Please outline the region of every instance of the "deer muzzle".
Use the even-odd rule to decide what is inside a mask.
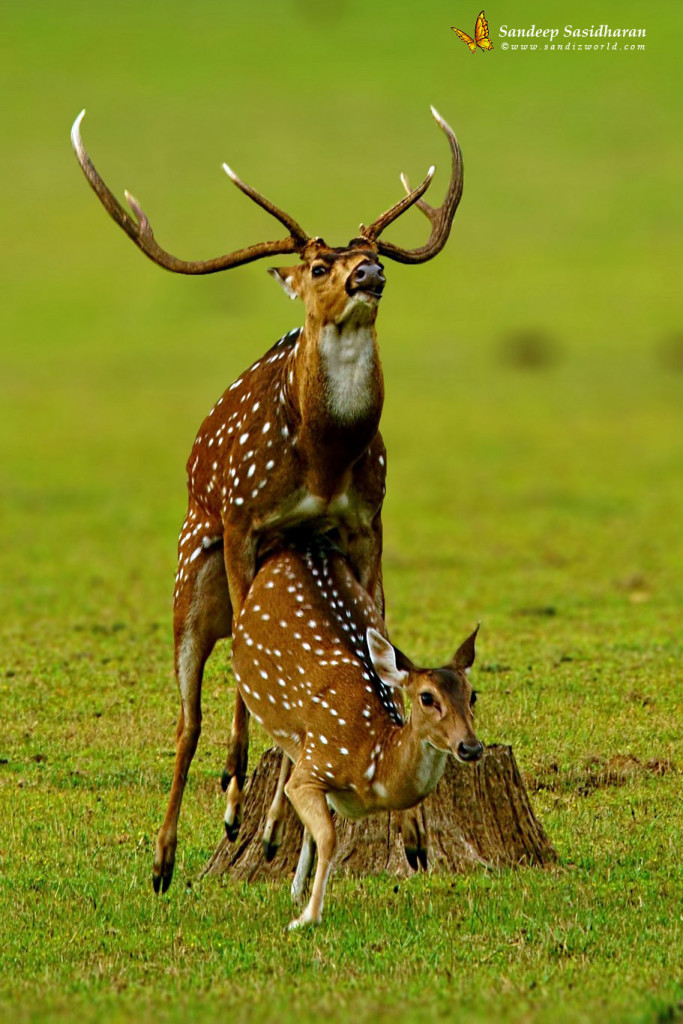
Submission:
[[[463,741],[459,743],[457,750],[457,757],[461,760],[467,762],[474,762],[480,759],[483,753],[484,748],[482,743],[476,739],[472,742]]]
[[[374,262],[368,261],[359,264],[349,276],[346,283],[346,291],[350,295],[360,292],[366,292],[380,299],[386,282],[381,264]]]

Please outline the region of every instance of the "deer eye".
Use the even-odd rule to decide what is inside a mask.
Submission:
[[[317,265],[312,268],[312,273],[311,271],[313,277],[320,277],[324,276],[327,272],[327,267],[323,265]]]
[[[470,699],[470,706],[473,708],[477,701],[477,696],[478,696],[476,691],[472,691],[472,693]]]
[[[428,707],[433,706],[434,702],[434,699],[432,694],[428,692],[424,692],[420,694],[420,699],[423,706]]]

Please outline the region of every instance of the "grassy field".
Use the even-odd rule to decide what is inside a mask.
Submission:
[[[2,528],[0,687],[0,1012],[12,1020],[356,1021],[667,1022],[683,1020],[681,832],[683,347],[680,307],[680,101],[677,96],[679,4],[607,3],[501,5],[487,10],[494,42],[499,24],[646,26],[646,52],[469,53],[448,27],[471,29],[477,10],[460,3],[299,2],[93,5],[37,1],[3,10],[3,93],[13,99],[2,137],[2,351],[0,357],[0,513]],[[465,152],[466,190],[446,252],[423,268],[390,267],[378,326],[387,388],[383,430],[389,453],[385,574],[391,635],[419,662],[440,664],[478,620],[478,733],[485,741],[511,743],[560,860],[554,871],[518,870],[454,878],[330,882],[324,925],[306,934],[284,935],[290,911],[287,887],[235,885],[197,878],[221,834],[223,802],[218,783],[233,696],[227,644],[211,659],[204,686],[204,730],[183,807],[176,878],[165,899],[151,893],[152,848],[170,785],[177,700],[172,672],[170,609],[177,533],[184,511],[184,463],[198,424],[226,385],[281,334],[302,321],[259,264],[196,281],[164,273],[147,262],[97,206],[69,150],[68,127],[85,104],[84,139],[99,170],[120,196],[127,186],[147,209],[160,242],[186,258],[205,258],[269,235],[269,220],[237,193],[219,169],[223,159],[313,231],[340,245],[399,196],[401,168],[414,179],[436,162],[435,192],[446,186],[447,147],[427,113],[431,102],[454,124]],[[415,213],[391,235],[405,244],[421,241],[426,226]],[[252,762],[267,744],[255,728]]]

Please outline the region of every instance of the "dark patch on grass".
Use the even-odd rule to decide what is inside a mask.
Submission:
[[[657,350],[661,363],[669,370],[679,372],[683,372],[683,332],[678,331],[664,338],[659,344]]]
[[[656,1024],[677,1024],[683,1020],[683,1001],[680,1001],[665,1008],[658,1013],[656,1019]]]
[[[617,588],[627,594],[630,601],[634,603],[641,603],[650,599],[652,593],[650,585],[642,573],[635,573],[617,581]]]
[[[547,368],[557,363],[560,357],[560,347],[556,339],[546,330],[534,328],[512,330],[504,335],[499,345],[499,355],[501,362],[509,366],[525,370],[537,370]]]
[[[563,770],[555,761],[551,761],[539,771],[529,777],[527,784],[531,791],[572,792],[585,796],[597,790],[612,787],[622,787],[640,777],[649,775],[662,776],[668,774],[678,774],[679,768],[668,758],[654,758],[644,762],[632,754],[615,754],[605,758],[594,756],[586,758],[581,766],[575,769]]]
[[[656,701],[654,697],[647,695],[645,695],[637,691],[631,691],[625,695],[626,702],[631,703],[638,704],[643,707],[647,707],[649,706],[653,707],[656,705]]]
[[[88,627],[90,632],[94,635],[110,636],[125,630],[128,628],[126,624],[122,622],[115,622],[111,624],[95,623]]]

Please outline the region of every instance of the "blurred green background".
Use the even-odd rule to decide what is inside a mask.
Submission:
[[[105,850],[114,832],[127,836],[91,880],[94,893],[122,862],[146,899],[152,842],[169,785],[175,713],[170,622],[176,539],[185,508],[184,464],[197,428],[225,386],[303,316],[256,264],[201,279],[171,275],[150,264],[109,219],[88,187],[69,146],[69,126],[84,105],[83,139],[99,171],[121,200],[125,186],[142,202],[160,243],[182,258],[207,258],[273,235],[272,221],[234,188],[219,167],[223,161],[330,244],[342,244],[401,195],[400,170],[416,181],[435,163],[434,197],[447,187],[448,149],[428,110],[432,102],[456,129],[465,157],[465,191],[449,243],[437,260],[416,268],[390,264],[378,326],[387,390],[382,428],[390,457],[385,514],[385,577],[391,633],[417,660],[439,663],[480,619],[481,733],[487,740],[511,742],[528,777],[558,770],[569,794],[587,757],[620,755],[673,763],[679,758],[683,485],[681,263],[680,3],[502,3],[486,8],[495,50],[471,55],[449,26],[472,32],[478,9],[458,0],[219,3],[208,0],[105,4],[35,1],[2,9],[2,338],[0,369],[2,695],[8,722],[1,743],[0,795],[13,826],[0,849],[11,902],[37,872],[52,887],[69,846],[71,878],[87,878],[93,845]],[[217,779],[231,700],[225,650],[214,659],[205,689],[205,729],[183,814],[178,873],[195,877],[221,829]],[[538,792],[544,817],[566,860],[611,869],[618,842],[630,843],[637,802],[667,819],[678,775],[628,791],[596,839],[591,825],[603,804],[561,804]],[[642,52],[524,52],[501,49],[498,26],[609,25],[648,29]],[[9,970],[30,988],[49,968],[24,960],[27,918],[13,930]],[[94,793],[108,793],[114,810],[97,835],[70,829]],[[387,235],[407,246],[424,240],[427,222],[412,210]],[[54,945],[50,979],[59,982],[64,950]],[[668,869],[674,824],[656,853]],[[67,918],[87,911],[68,900],[55,904]],[[637,988],[637,936],[631,966]]]
[[[72,119],[85,104],[84,140],[100,172],[120,197],[126,186],[142,201],[161,243],[185,258],[205,258],[271,235],[271,220],[236,191],[219,168],[223,160],[331,243],[340,244],[401,194],[399,170],[415,179],[436,162],[435,194],[445,187],[449,154],[427,108],[433,102],[457,129],[465,155],[465,192],[446,251],[422,267],[392,266],[378,326],[388,388],[384,425],[391,463],[386,518],[388,560],[463,561],[456,585],[477,588],[511,558],[537,566],[547,547],[583,561],[587,570],[571,589],[595,587],[603,557],[618,558],[624,573],[657,569],[671,585],[671,546],[679,541],[674,484],[680,464],[681,324],[677,279],[680,266],[680,132],[672,130],[681,107],[674,87],[675,53],[656,32],[661,21],[673,27],[677,4],[667,4],[652,26],[646,4],[503,4],[488,11],[493,40],[499,24],[648,24],[647,50],[639,53],[469,53],[448,27],[474,20],[463,3],[282,3],[138,4],[37,3],[5,7],[2,72],[7,103],[3,136],[3,347],[1,367],[4,537],[9,538],[3,590],[12,607],[25,600],[39,621],[67,611],[92,574],[107,576],[107,594],[132,573],[165,615],[174,561],[174,534],[183,514],[185,458],[201,418],[236,373],[301,318],[257,264],[201,280],[163,273],[145,259],[100,208],[77,167],[67,139]],[[423,240],[427,224],[411,212],[392,235],[406,245]],[[167,578],[156,569],[163,550]]]
[[[457,129],[465,155],[465,193],[448,247],[436,261],[417,268],[392,265],[379,325],[388,392],[383,426],[391,458],[386,520],[388,562],[463,563],[456,588],[489,585],[507,559],[536,568],[548,548],[585,564],[567,599],[614,571],[605,556],[628,573],[657,570],[673,586],[672,545],[679,546],[676,499],[680,463],[681,325],[677,280],[680,263],[680,147],[675,51],[656,31],[665,22],[671,43],[678,5],[667,4],[652,21],[646,4],[503,4],[488,11],[493,40],[499,24],[648,24],[647,50],[639,53],[469,53],[448,26],[470,26],[474,15],[463,3],[278,2],[253,5],[201,2],[191,6],[167,2],[136,4],[35,3],[4,8],[3,269],[2,431],[4,537],[8,539],[2,596],[41,622],[74,609],[101,576],[114,604],[138,579],[161,616],[167,613],[176,531],[184,510],[184,460],[205,411],[242,368],[301,318],[257,264],[205,279],[166,274],[147,261],[99,207],[75,162],[67,137],[72,120],[85,104],[84,140],[100,172],[120,197],[126,186],[142,201],[161,243],[185,258],[205,258],[271,235],[271,221],[233,188],[219,167],[223,160],[297,217],[307,229],[339,245],[400,195],[399,170],[415,179],[436,162],[435,194],[445,187],[449,154],[427,108],[433,102]],[[423,240],[427,225],[417,211],[404,217],[391,236],[408,245]]]

